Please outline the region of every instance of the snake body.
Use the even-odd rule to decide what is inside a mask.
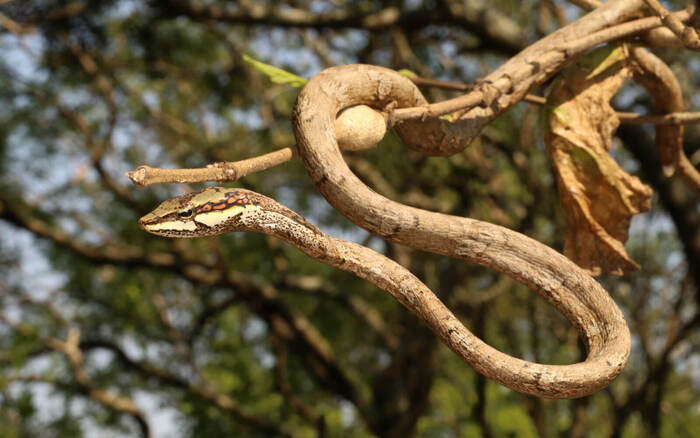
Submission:
[[[566,366],[537,364],[509,356],[489,346],[469,331],[425,284],[398,263],[366,247],[327,235],[296,213],[265,196],[248,190],[214,187],[168,200],[138,221],[142,228],[154,234],[169,237],[202,237],[237,231],[259,232],[274,236],[290,243],[317,260],[352,273],[373,283],[389,293],[420,318],[458,355],[482,374],[520,392],[551,398],[572,398],[589,394],[603,388],[621,371],[629,355],[630,335],[623,317],[616,305],[601,286],[583,271],[559,253],[523,235],[505,228],[475,220],[430,212],[395,203],[370,190],[345,165],[333,134],[334,117],[341,109],[361,103],[381,108],[390,101],[407,104],[402,95],[416,96],[417,90],[408,80],[390,70],[366,66],[337,67],[312,79],[299,96],[295,114],[295,127],[301,155],[308,167],[317,186],[335,207],[357,224],[386,238],[412,247],[473,261],[501,271],[537,290],[575,325],[585,340],[589,353],[585,362]],[[359,77],[362,86],[358,88],[344,79]]]
[[[496,225],[472,219],[442,214],[411,207],[390,200],[373,191],[351,172],[340,153],[333,129],[336,114],[345,108],[362,104],[379,109],[421,105],[424,101],[418,89],[410,80],[391,70],[368,65],[352,65],[330,68],[311,78],[298,97],[293,116],[293,121],[299,153],[317,188],[336,209],[356,224],[388,240],[414,248],[475,262],[506,274],[536,291],[550,302],[579,330],[588,348],[588,356],[584,362],[564,366],[539,364],[521,360],[497,351],[476,337],[429,291],[417,293],[404,289],[389,291],[417,315],[456,353],[478,371],[506,386],[521,392],[545,397],[568,398],[584,396],[605,387],[622,369],[630,353],[630,333],[620,310],[604,289],[588,274],[560,253],[524,235]],[[443,119],[432,119],[430,123],[412,121],[395,127],[399,135],[409,144],[422,143],[420,150],[454,150],[468,146],[461,138],[451,134],[459,129]],[[398,298],[403,294],[409,294],[407,298]]]

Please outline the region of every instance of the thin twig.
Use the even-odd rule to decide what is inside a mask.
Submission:
[[[700,50],[700,35],[697,29],[684,25],[680,19],[675,15],[671,13],[657,0],[645,0],[646,3],[661,20],[683,43],[688,49],[695,50]]]
[[[296,148],[286,147],[269,153],[252,158],[234,162],[227,162],[215,163],[204,168],[186,169],[167,169],[155,168],[144,165],[126,174],[136,186],[143,187],[153,184],[168,183],[192,183],[208,181],[225,182],[233,182],[248,174],[268,169],[288,161],[296,156]]]
[[[454,82],[443,81],[435,79],[419,77],[420,76],[410,77],[411,81],[420,86],[433,87],[456,90],[459,91],[469,91],[474,88],[474,84],[469,84]],[[535,104],[542,105],[546,103],[546,98],[528,93],[523,99],[524,101]]]

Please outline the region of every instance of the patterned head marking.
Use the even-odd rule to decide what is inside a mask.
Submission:
[[[235,230],[234,222],[236,218],[243,214],[261,209],[261,203],[268,199],[254,192],[242,189],[235,189],[220,187],[209,187],[199,192],[193,193],[170,199],[164,202],[151,212],[140,219],[138,224],[145,230],[153,234],[169,237],[195,237],[216,235]]]

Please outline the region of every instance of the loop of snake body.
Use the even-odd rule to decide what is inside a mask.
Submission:
[[[503,385],[523,393],[550,398],[573,398],[590,394],[606,386],[622,369],[630,353],[630,333],[621,312],[605,290],[589,275],[558,252],[522,234],[482,221],[436,213],[403,205],[387,199],[368,188],[349,170],[339,150],[334,129],[335,116],[344,109],[361,103],[379,109],[387,106],[410,107],[425,104],[424,97],[408,79],[391,70],[373,66],[353,65],[328,69],[312,78],[299,95],[293,118],[299,153],[317,187],[335,208],[358,225],[388,240],[419,249],[475,262],[505,273],[538,292],[558,309],[580,332],[588,350],[586,361],[571,365],[547,365],[525,361],[500,352],[473,335],[424,283],[396,262],[366,247],[326,235],[295,212],[262,195],[242,189],[214,187],[168,200],[140,220],[140,225],[149,232],[168,237],[201,237],[239,231],[261,232],[285,240],[319,261],[350,272],[373,283],[390,294],[416,315],[455,353],[479,372]],[[412,145],[425,150],[463,147],[458,136],[449,136],[458,129],[436,120],[429,123],[414,121],[396,127],[398,133]]]
[[[351,65],[330,68],[311,78],[298,97],[293,116],[293,122],[299,153],[317,188],[336,209],[356,224],[385,239],[417,249],[462,259],[489,267],[508,275],[536,291],[557,308],[580,332],[589,351],[584,362],[570,365],[548,365],[524,361],[494,349],[472,334],[429,289],[404,269],[394,265],[384,273],[373,272],[377,265],[347,265],[342,261],[337,265],[379,285],[412,311],[458,355],[483,375],[519,392],[550,398],[572,398],[587,395],[604,387],[622,371],[630,352],[630,333],[619,308],[597,281],[560,253],[520,233],[482,221],[437,213],[404,205],[386,198],[370,189],[349,169],[342,156],[335,137],[334,126],[336,115],[344,109],[363,104],[377,109],[421,106],[427,104],[419,90],[410,80],[391,70],[369,65]],[[472,132],[460,138],[459,124],[435,118],[428,121],[408,121],[394,127],[405,143],[422,151],[462,150],[474,136]],[[354,246],[344,256],[354,258],[353,251],[366,252]],[[387,281],[382,275],[396,275],[396,280]]]

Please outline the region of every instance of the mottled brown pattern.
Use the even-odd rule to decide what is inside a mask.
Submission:
[[[321,233],[319,229],[304,218],[292,210],[282,205],[270,198],[251,191],[240,189],[226,193],[226,199],[223,203],[227,204],[227,206],[234,206],[257,205],[266,210],[279,213],[306,227],[315,233]]]

